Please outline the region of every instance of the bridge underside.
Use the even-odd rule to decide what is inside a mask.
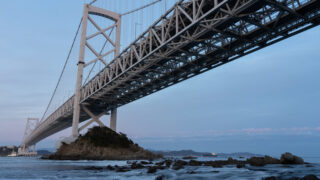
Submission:
[[[119,60],[113,62],[83,87],[81,104],[87,106],[95,115],[108,111],[113,108],[118,107],[148,95],[231,61],[316,26],[320,24],[320,0],[286,0],[282,1],[268,0],[227,0],[223,1],[199,0],[184,2],[177,5],[162,18],[162,24],[154,26],[127,49],[121,53]],[[23,143],[27,145],[31,145],[47,137],[72,125],[72,98],[64,104],[59,115],[53,116],[40,124],[38,128]],[[80,122],[85,121],[91,117],[81,110],[80,117]],[[117,71],[113,77],[109,76],[111,70]],[[119,68],[115,68],[118,64]]]

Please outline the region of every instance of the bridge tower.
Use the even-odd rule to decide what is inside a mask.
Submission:
[[[82,84],[83,76],[83,72],[84,68],[93,63],[97,61],[101,61],[106,67],[108,64],[103,58],[108,55],[112,53],[114,54],[114,58],[117,58],[120,53],[120,43],[121,21],[121,15],[110,11],[93,6],[90,4],[85,4],[83,12],[81,32],[80,47],[79,53],[77,77],[75,90],[74,107],[73,113],[72,132],[72,137],[78,137],[79,134],[79,123],[81,107],[89,115],[90,115],[93,120],[92,122],[97,121],[101,126],[101,123],[98,118],[102,116],[100,115],[97,116],[92,114],[89,109],[80,105]],[[88,40],[97,36],[101,35],[107,40],[105,41],[111,44],[112,49],[104,54],[99,53],[95,48],[89,45]],[[98,16],[109,19],[113,22],[113,25],[103,28],[100,27],[91,16]],[[116,125],[117,117],[116,119],[117,109],[112,107],[110,118],[110,128],[116,132]],[[86,63],[85,60],[85,51],[87,47],[96,57],[96,58]],[[88,35],[87,32],[88,22],[92,24],[98,31],[98,32]],[[112,37],[105,32],[112,28],[116,28],[115,39],[116,40],[112,40]],[[87,126],[88,124],[84,125]],[[84,128],[82,127],[80,129]]]
[[[24,139],[30,135],[34,129],[38,126],[40,122],[38,118],[29,118],[28,117],[27,122],[24,135]],[[27,146],[23,144],[19,147],[18,151],[18,155],[21,156],[36,156],[37,154],[35,150],[35,144],[32,146]]]

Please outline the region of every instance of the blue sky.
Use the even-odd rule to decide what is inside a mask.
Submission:
[[[320,27],[316,27],[293,37],[249,55],[223,66],[200,75],[134,102],[118,109],[118,130],[127,134],[136,141],[148,148],[163,149],[189,149],[225,152],[246,151],[276,154],[282,151],[294,151],[301,154],[316,154],[320,147],[316,140],[320,135],[320,83],[319,79],[320,57]],[[57,80],[82,12],[82,5],[84,1],[72,0],[66,2],[61,0],[44,2],[39,0],[26,1],[22,0],[3,1],[0,13],[0,83],[0,145],[19,144],[23,136],[27,117],[40,117],[44,111]],[[41,141],[38,147],[53,147],[54,141],[60,137],[69,135],[72,131],[68,129]],[[104,117],[103,121],[109,124],[108,117]]]

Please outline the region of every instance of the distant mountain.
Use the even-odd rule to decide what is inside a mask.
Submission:
[[[53,152],[46,150],[37,150],[38,155],[48,155],[53,154]]]
[[[165,151],[149,150],[157,154],[162,154],[164,156],[199,156],[208,155],[212,153],[206,152],[196,152],[192,150],[187,150],[171,151]]]
[[[243,157],[247,158],[252,157],[261,157],[264,155],[251,153],[247,152],[236,152],[234,153],[217,153],[218,157],[224,158],[225,156],[225,158],[232,157]]]
[[[161,154],[164,156],[207,156],[212,154],[209,152],[197,152],[192,150],[188,150],[170,151],[165,151],[149,150],[151,151],[158,154],[160,153]],[[255,156],[259,157],[264,155],[250,153],[248,152],[237,152],[235,153],[216,153],[217,157],[223,158],[234,157],[244,157],[246,158]]]

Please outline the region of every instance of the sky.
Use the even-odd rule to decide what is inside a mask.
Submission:
[[[320,70],[320,26],[312,29],[207,72],[126,105],[118,108],[118,131],[126,133],[132,139],[147,148],[164,150],[193,149],[198,151],[221,152],[235,152],[244,151],[275,155],[287,151],[305,155],[319,155],[320,145],[319,141],[320,133],[320,83],[319,78]],[[14,0],[2,2],[0,13],[0,116],[0,145],[18,145],[22,140],[26,123],[28,117],[41,117],[48,103],[60,73],[81,15],[83,3],[88,1],[71,0],[67,1],[59,0],[50,0],[45,2],[38,0]],[[71,129],[69,128],[38,143],[37,148],[51,148],[59,137],[71,135]],[[109,116],[104,116],[102,121],[109,125]],[[129,37],[124,35],[125,42],[130,42]],[[69,69],[76,70],[76,65],[72,64]],[[105,1],[104,6],[108,7],[108,0],[98,0]],[[71,80],[70,84],[75,85],[75,79]],[[144,24],[141,30],[148,25]]]

